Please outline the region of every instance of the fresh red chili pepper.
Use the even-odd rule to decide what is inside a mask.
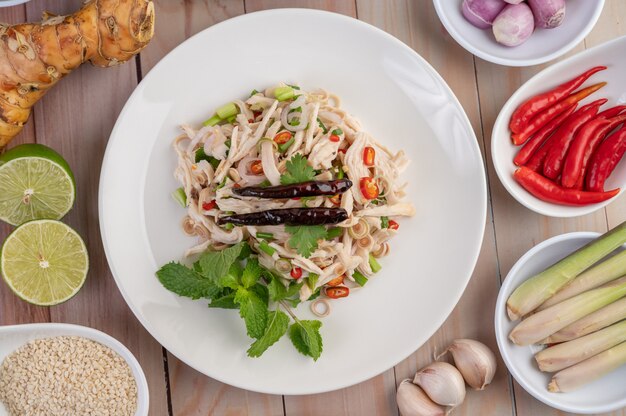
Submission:
[[[584,184],[587,170],[589,166],[589,161],[597,148],[607,135],[622,123],[626,122],[626,114],[622,114],[620,115],[609,119],[609,124],[598,129],[589,142],[584,152],[580,174],[577,182],[574,188],[582,189]]]
[[[561,185],[567,188],[575,187],[581,175],[584,152],[590,142],[599,129],[611,122],[599,116],[585,123],[576,134],[564,162],[561,177]]]
[[[253,115],[254,119],[255,119],[261,115],[262,113],[262,111],[253,111]]]
[[[626,110],[626,105],[619,105],[607,109],[599,113],[598,114],[596,118],[600,118],[607,119],[612,118],[618,115]]]
[[[347,148],[341,148],[343,149],[338,149],[338,153],[343,153],[344,155],[347,151]]]
[[[593,155],[590,164],[589,171],[586,177],[586,186],[589,191],[598,192],[603,192],[604,184],[626,152],[626,125],[610,136],[600,144],[596,151]]]
[[[363,161],[366,166],[374,166],[375,160],[375,148],[371,147],[368,146],[363,149]]]
[[[376,182],[373,178],[369,177],[364,177],[360,179],[360,189],[363,196],[367,199],[371,200],[377,198],[379,195],[379,188]]]
[[[346,297],[349,295],[349,288],[344,286],[337,286],[339,287],[334,287],[326,288],[325,291],[326,295],[330,298],[335,299]]]
[[[525,165],[530,159],[535,152],[545,141],[562,123],[569,115],[573,113],[577,106],[577,104],[573,104],[562,113],[553,119],[543,127],[529,140],[525,144],[515,157],[514,160],[515,165],[520,166]]]
[[[533,97],[522,103],[513,113],[509,125],[510,130],[514,133],[520,133],[529,123],[532,117],[564,98],[580,86],[592,75],[607,68],[605,65],[592,68],[575,78],[562,84],[551,90]]]
[[[332,287],[340,286],[343,282],[345,277],[345,274],[342,275],[327,282],[326,285]]]
[[[292,133],[289,131],[284,131],[275,135],[273,139],[276,144],[281,145],[287,143],[292,137]]]
[[[338,135],[332,134],[329,136],[329,140],[332,142],[336,142],[335,143],[340,141],[340,137]]]
[[[560,114],[573,104],[578,102],[604,86],[607,82],[602,82],[583,89],[573,94],[542,111],[533,118],[530,121],[522,131],[512,134],[512,140],[515,145],[520,145],[526,142],[526,140],[544,126],[551,120]]]
[[[295,279],[299,279],[302,275],[302,268],[298,267],[293,267],[290,273],[291,277]]]
[[[251,162],[249,166],[249,172],[255,175],[260,175],[264,173],[263,169],[262,162],[261,160],[256,160],[252,162]]]
[[[392,220],[389,220],[388,227],[388,228],[393,230],[397,230],[399,229],[399,225],[396,221]]]
[[[203,210],[208,211],[216,207],[217,205],[216,200],[213,200],[209,202],[204,202],[202,205]]]
[[[549,150],[544,163],[543,170],[543,174],[550,179],[556,179],[560,174],[562,169],[563,161],[576,134],[580,130],[583,125],[595,117],[598,111],[599,107],[608,101],[607,99],[600,99],[582,107],[569,117],[554,134],[556,138],[554,144]]]
[[[547,178],[525,167],[521,167],[515,171],[514,176],[515,180],[530,193],[543,201],[564,205],[581,206],[605,201],[613,197],[619,193],[619,188],[608,192],[589,192],[572,189],[563,188]]]

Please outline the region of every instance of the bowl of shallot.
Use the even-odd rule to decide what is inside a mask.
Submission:
[[[442,23],[452,37],[464,48],[473,54],[483,59],[497,64],[509,66],[529,66],[544,63],[557,58],[571,50],[585,38],[594,27],[604,6],[605,0],[437,0],[433,0],[436,11]]]

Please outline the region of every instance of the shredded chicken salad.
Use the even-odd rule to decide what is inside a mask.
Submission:
[[[257,256],[259,265],[277,275],[286,288],[297,281],[299,301],[345,297],[355,288],[363,286],[381,267],[377,260],[390,252],[389,240],[399,231],[398,217],[415,215],[414,206],[404,200],[406,184],[400,176],[410,162],[403,151],[395,153],[363,131],[359,121],[342,109],[339,97],[323,90],[305,91],[296,86],[281,84],[260,92],[254,90],[246,100],[237,99],[221,107],[199,128],[183,124],[182,133],[172,144],[179,160],[174,174],[182,187],[173,194],[186,207],[187,213],[182,222],[184,233],[198,238],[198,244],[186,251],[186,256],[225,249],[244,241]],[[312,309],[321,316],[327,312]]]

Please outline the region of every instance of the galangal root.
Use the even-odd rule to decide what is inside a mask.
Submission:
[[[30,116],[33,105],[53,86],[63,77],[87,61],[97,66],[108,67],[128,61],[145,47],[153,37],[155,12],[152,0],[87,0],[81,10],[69,16],[52,16],[37,24],[0,25],[0,151],[20,132]]]

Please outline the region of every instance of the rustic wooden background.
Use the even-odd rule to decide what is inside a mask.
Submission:
[[[491,129],[501,106],[520,85],[544,67],[509,68],[485,62],[462,49],[447,33],[439,21],[430,0],[157,0],[157,29],[155,39],[136,61],[116,68],[106,70],[85,66],[64,80],[35,107],[34,116],[17,142],[37,142],[53,147],[67,158],[78,179],[78,198],[76,207],[66,219],[85,239],[91,254],[91,272],[85,287],[73,300],[52,308],[33,307],[15,297],[4,284],[0,284],[0,325],[39,322],[65,322],[85,325],[105,331],[125,343],[138,358],[147,376],[150,388],[151,415],[398,415],[395,399],[396,385],[431,360],[433,353],[454,338],[467,337],[482,340],[497,351],[492,322],[494,305],[500,283],[516,260],[534,244],[555,235],[576,230],[604,231],[626,219],[626,198],[622,197],[605,209],[584,217],[566,220],[543,217],[526,209],[509,196],[496,177],[490,157]],[[168,52],[191,35],[223,20],[245,13],[280,7],[303,7],[329,10],[357,18],[387,31],[412,47],[435,67],[453,89],[471,120],[484,156],[490,188],[489,210],[482,251],[472,279],[456,309],[429,342],[402,363],[367,382],[335,392],[309,396],[274,396],[248,392],[222,384],[194,371],[163,349],[140,325],[120,296],[105,259],[99,232],[97,198],[101,162],[110,132],[123,105],[141,78]],[[495,381],[485,392],[469,392],[464,405],[456,411],[456,415],[563,415],[533,399],[514,381],[500,360]],[[595,30],[568,55],[626,34],[626,1],[608,0]],[[43,10],[66,14],[79,7],[81,0],[34,0],[24,5],[0,10],[0,22],[38,21]],[[11,229],[5,225],[0,225],[0,242]],[[610,415],[626,415],[626,408]]]

